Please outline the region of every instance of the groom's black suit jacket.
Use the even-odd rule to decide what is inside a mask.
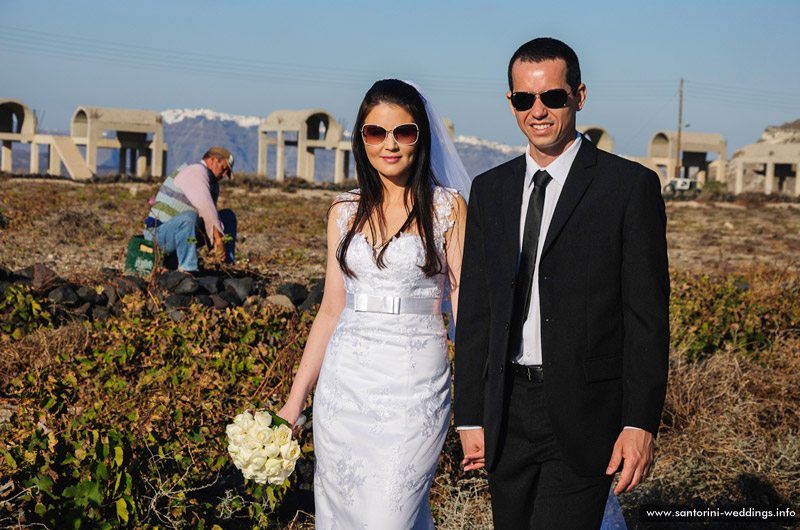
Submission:
[[[542,250],[538,281],[540,296],[545,401],[555,436],[566,463],[579,475],[603,475],[616,439],[624,426],[640,427],[656,434],[665,395],[668,357],[668,312],[669,284],[665,233],[666,217],[657,174],[640,165],[601,151],[584,138],[558,201]],[[469,201],[456,336],[454,412],[456,425],[483,425],[487,468],[492,471],[502,450],[511,378],[507,362],[519,351],[519,344],[508,344],[519,247],[520,213],[526,165],[524,154],[475,178]]]

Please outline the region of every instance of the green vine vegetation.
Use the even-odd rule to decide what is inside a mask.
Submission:
[[[284,397],[308,330],[310,315],[289,313],[267,305],[221,312],[195,307],[179,323],[162,314],[144,316],[142,299],[127,299],[126,318],[97,323],[73,323],[57,329],[50,328],[46,313],[30,292],[15,287],[0,306],[2,406],[12,414],[11,421],[0,426],[0,475],[5,483],[0,496],[0,527],[39,523],[48,528],[268,528],[271,519],[266,515],[279,507],[289,483],[274,490],[244,481],[227,456],[224,428],[243,409],[275,408]],[[40,330],[20,338],[20,330],[29,331],[34,322]]]
[[[222,311],[198,307],[186,310],[178,323],[164,313],[149,314],[143,297],[126,297],[124,317],[91,323],[78,321],[57,328],[52,325],[46,302],[27,288],[11,287],[0,302],[0,527],[25,526],[47,528],[182,528],[205,529],[274,528],[278,523],[276,512],[296,487],[298,476],[274,491],[244,482],[226,454],[224,428],[237,413],[249,408],[277,409],[285,396],[309,330],[312,314],[291,312],[266,304]],[[766,362],[772,341],[783,334],[797,334],[800,317],[800,282],[797,274],[753,268],[751,272],[714,276],[673,272],[671,313],[673,349],[695,362],[719,352],[733,352]],[[307,461],[313,457],[309,441],[304,446]]]

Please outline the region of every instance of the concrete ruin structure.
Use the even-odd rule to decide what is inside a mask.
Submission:
[[[11,173],[12,169],[12,150],[14,142],[31,144],[30,173],[38,173],[38,145],[35,149],[34,140],[38,130],[38,121],[36,115],[21,101],[14,99],[0,99],[0,140],[2,144],[0,151],[0,171]]]
[[[697,168],[695,175],[698,186],[702,186],[708,178],[709,169],[715,169],[716,180],[724,182],[726,177],[727,143],[721,135],[714,133],[681,133],[680,146],[678,146],[677,131],[658,131],[651,139],[648,146],[648,166],[666,167],[666,184],[675,178],[678,161],[678,148],[682,152],[681,165],[684,169],[683,178],[688,178],[690,169]],[[718,153],[717,163],[708,160],[708,153]]]
[[[97,173],[97,149],[102,148],[119,149],[119,174],[130,173],[140,177],[148,176],[159,177],[165,175],[166,161],[166,146],[164,139],[162,118],[158,112],[136,110],[81,106],[72,115],[70,133],[73,144],[85,146],[86,155],[85,162],[92,174]],[[105,131],[116,132],[116,137],[108,138],[104,136]]]
[[[39,174],[39,155],[41,145],[48,148],[48,174],[60,176],[62,162],[72,180],[90,180],[97,172],[97,148],[120,149],[119,174],[132,173],[140,177],[148,176],[161,177],[165,174],[167,145],[164,141],[162,118],[157,112],[81,106],[74,113],[71,120],[70,136],[39,134],[36,116],[23,102],[13,99],[0,99],[0,139],[2,143],[0,171],[12,172],[12,142],[30,144],[30,173]],[[116,132],[116,137],[109,138],[104,135],[105,130]],[[85,155],[78,146],[84,146]]]
[[[598,126],[578,126],[577,129],[580,133],[587,137],[597,148],[610,153],[614,153],[614,143],[613,139],[606,129]]]
[[[343,127],[331,114],[322,109],[309,109],[305,110],[285,110],[275,111],[261,121],[258,130],[258,160],[257,175],[267,176],[267,149],[271,144],[276,146],[276,163],[275,180],[282,181],[285,177],[285,149],[287,145],[297,147],[297,160],[296,175],[309,182],[314,181],[314,164],[315,150],[320,149],[335,150],[335,159],[334,182],[339,183],[344,181],[349,171],[349,153],[351,149],[351,141],[343,139]],[[287,132],[296,134],[296,139],[286,139]],[[276,133],[273,138],[269,133]]]
[[[757,142],[746,146],[738,150],[731,162],[735,168],[734,193],[738,194],[744,192],[744,170],[755,166],[756,173],[764,172],[764,194],[783,193],[800,197],[800,178],[798,178],[798,169],[800,169],[800,144],[775,144],[764,142]],[[794,180],[793,187],[790,182],[790,178]],[[774,184],[777,178],[777,186]]]

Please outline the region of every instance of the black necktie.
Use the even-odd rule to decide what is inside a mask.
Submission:
[[[546,187],[551,180],[550,174],[543,170],[538,170],[533,177],[534,186],[529,201],[524,228],[523,239],[515,288],[512,318],[513,325],[511,331],[510,344],[513,348],[520,345],[523,325],[529,310],[532,282],[537,256],[540,229],[543,213]]]

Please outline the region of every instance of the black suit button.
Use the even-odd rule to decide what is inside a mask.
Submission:
[[[509,322],[506,322],[505,325],[505,329],[508,331],[510,329],[510,325]]]
[[[552,279],[552,277],[548,275],[545,275],[541,278],[544,280],[548,281]]]
[[[513,279],[510,284],[510,287],[513,289],[515,286],[515,282]]]
[[[504,365],[501,364],[499,370],[502,375],[504,372]]]

